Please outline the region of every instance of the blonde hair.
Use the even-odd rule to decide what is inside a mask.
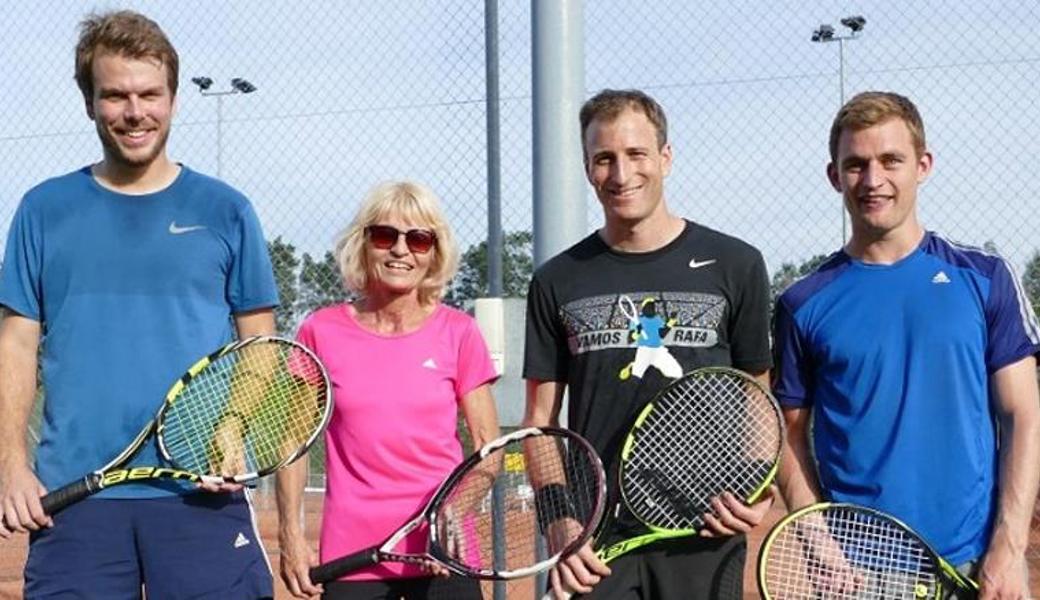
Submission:
[[[917,157],[921,157],[926,151],[924,124],[917,108],[907,97],[891,92],[869,91],[856,95],[841,108],[834,120],[830,131],[829,148],[832,162],[837,162],[838,145],[841,134],[844,130],[858,131],[882,124],[892,119],[901,119],[906,125],[910,133]]]
[[[421,184],[408,181],[398,181],[379,184],[368,193],[352,222],[337,239],[335,245],[335,254],[345,288],[363,298],[369,283],[369,274],[365,248],[366,238],[365,229],[392,215],[431,230],[436,236],[430,267],[418,290],[419,301],[423,304],[438,302],[458,270],[459,254],[454,238],[440,207],[440,203],[433,191]]]

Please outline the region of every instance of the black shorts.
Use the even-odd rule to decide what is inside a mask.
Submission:
[[[746,555],[746,539],[743,535],[720,538],[690,538],[659,541],[620,557],[609,563],[612,574],[596,585],[592,593],[580,597],[589,600],[742,600],[744,567]]]
[[[481,590],[479,581],[455,575],[445,578],[429,577],[366,581],[335,581],[324,584],[323,600],[482,600]]]

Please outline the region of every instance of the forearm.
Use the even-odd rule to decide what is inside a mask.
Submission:
[[[1001,443],[998,494],[998,507],[993,539],[1006,541],[1014,552],[1024,552],[1028,544],[1029,526],[1040,483],[1040,410],[1033,410],[1025,414],[1012,416],[1001,420]]]
[[[0,421],[0,464],[5,465],[13,464],[28,465],[28,451],[26,445],[26,436],[29,418],[34,402],[37,386],[38,323],[9,313],[0,322],[0,413],[3,417]]]
[[[254,344],[242,350],[237,362],[227,405],[227,415],[235,415],[240,419],[243,427],[249,422],[256,408],[257,394],[253,393],[257,388],[266,389],[272,382],[272,378],[280,360],[279,349],[271,345]],[[275,331],[274,315],[270,308],[244,313],[236,314],[234,318],[238,339],[266,335],[272,335]]]
[[[464,416],[473,444],[474,450],[478,450],[488,442],[499,437],[500,432],[495,402],[490,390],[490,385],[484,384],[464,395],[461,404]]]
[[[524,427],[559,427],[559,413],[561,408],[563,392],[565,388],[564,383],[549,381],[526,380],[526,406],[524,419],[522,423]]]
[[[1007,549],[1015,553],[1024,552],[1028,539],[1028,530],[1040,480],[1040,391],[1037,386],[1035,358],[1030,356],[997,371],[992,377],[1000,437],[998,506],[991,544],[1007,544]]]
[[[777,482],[788,509],[792,510],[818,502],[822,497],[816,475],[815,466],[810,452],[808,436],[809,409],[784,409],[787,426],[787,443],[784,448],[778,473]]]
[[[276,475],[276,502],[279,521],[279,536],[304,536],[303,501],[304,490],[309,472],[309,454],[305,455],[289,466],[279,471]]]

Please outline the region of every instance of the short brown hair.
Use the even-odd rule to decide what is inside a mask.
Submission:
[[[658,148],[663,148],[667,142],[667,119],[663,108],[652,98],[643,91],[632,89],[620,90],[604,89],[585,102],[580,111],[581,137],[583,146],[588,127],[595,119],[602,119],[610,121],[616,118],[627,109],[633,109],[644,113],[656,130],[657,136]]]
[[[108,52],[136,59],[154,58],[167,67],[167,82],[172,96],[176,95],[178,85],[179,59],[176,51],[157,23],[137,12],[123,10],[114,12],[90,15],[80,23],[80,36],[76,48],[76,61],[75,78],[79,88],[88,102],[93,98],[94,90],[92,69],[94,60],[98,55]]]
[[[845,129],[860,130],[881,124],[891,119],[900,119],[905,123],[910,131],[917,157],[922,156],[926,151],[925,131],[922,119],[916,106],[907,97],[891,92],[867,91],[856,95],[843,106],[835,117],[830,131],[829,148],[832,163],[837,161],[838,145],[841,134]]]

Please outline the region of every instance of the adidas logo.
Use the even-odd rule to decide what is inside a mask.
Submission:
[[[945,273],[945,272],[940,270],[939,272],[934,275],[931,281],[936,284],[946,284],[952,282],[949,278]]]
[[[434,360],[433,358],[428,358],[427,360],[422,363],[422,366],[429,369],[437,369],[437,365]]]
[[[234,542],[233,547],[238,548],[251,544],[249,540],[243,533],[239,532]]]

